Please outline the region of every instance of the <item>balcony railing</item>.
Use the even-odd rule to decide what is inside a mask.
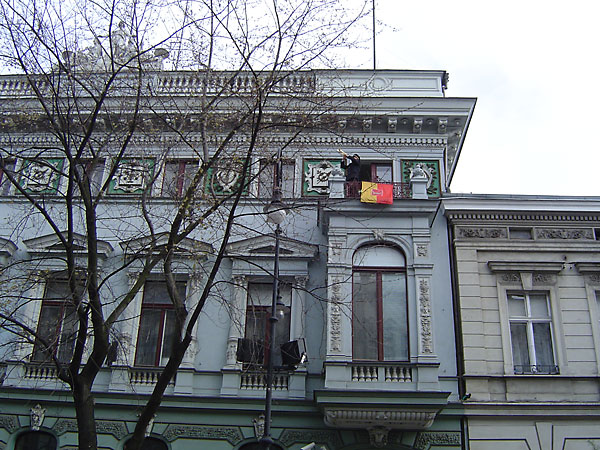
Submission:
[[[386,184],[393,184],[393,199],[406,199],[411,198],[411,191],[409,183],[396,182],[394,183],[383,183]],[[345,182],[345,198],[359,199],[361,195],[362,182],[358,181],[351,181],[349,182]]]
[[[412,382],[412,367],[407,365],[388,365],[366,364],[354,364],[351,366],[352,374],[352,381],[363,382],[386,382],[397,383]]]
[[[129,368],[129,380],[131,384],[140,385],[153,385],[157,382],[160,375],[163,369],[157,368]],[[169,384],[175,384],[175,377],[169,381]]]
[[[266,373],[262,372],[246,372],[241,374],[240,383],[240,389],[245,390],[253,390],[266,389]],[[289,387],[289,373],[286,373],[273,374],[273,390],[287,391]]]
[[[556,365],[514,365],[514,373],[518,375],[525,374],[550,374],[552,375],[559,374],[559,367]]]

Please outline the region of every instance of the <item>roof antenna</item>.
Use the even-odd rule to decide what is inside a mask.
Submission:
[[[375,0],[372,0],[372,10],[373,24],[372,28],[373,34],[373,69],[375,72],[376,68],[376,28],[375,7]]]

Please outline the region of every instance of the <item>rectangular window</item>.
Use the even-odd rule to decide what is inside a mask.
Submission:
[[[185,193],[190,184],[197,172],[199,167],[199,160],[174,160],[172,161],[167,161],[165,165],[161,193],[161,197],[177,198],[181,198]]]
[[[353,358],[357,360],[386,361],[404,361],[408,359],[408,337],[406,291],[406,277],[404,272],[355,270],[353,276]]]
[[[252,364],[260,365],[264,364],[268,355],[270,340],[269,319],[271,311],[273,287],[272,283],[250,283],[248,286],[248,293],[246,315],[245,334],[245,338],[252,342],[251,351],[253,352],[252,357]],[[273,356],[273,363],[276,367],[282,365],[280,346],[290,340],[290,319],[291,287],[289,284],[280,284],[280,291],[281,301],[286,307],[283,313],[283,317],[278,320],[275,327],[275,353]]]
[[[135,366],[164,366],[169,358],[176,330],[175,311],[167,289],[167,285],[165,281],[150,280],[145,282],[142,304],[136,351]],[[186,283],[182,281],[176,283],[176,287],[181,299],[185,299],[186,291]]]
[[[276,164],[266,161],[261,161],[260,167],[261,171],[259,177],[259,198],[271,198],[273,195],[273,190],[275,186]],[[294,161],[284,160],[282,163],[282,169],[281,192],[283,198],[292,198],[294,195],[294,183],[295,165]]]
[[[77,169],[81,177],[87,175],[90,183],[90,187],[92,195],[97,195],[102,187],[102,182],[104,171],[104,161],[98,161],[94,162],[90,160],[82,160],[78,166]]]
[[[359,181],[367,181],[381,183],[393,183],[392,162],[383,162],[361,161]]]
[[[8,195],[10,192],[12,184],[4,172],[10,172],[14,177],[15,161],[13,160],[4,160],[4,169],[0,168],[0,195]]]
[[[49,279],[46,283],[37,329],[37,338],[34,343],[34,347],[31,360],[35,362],[50,362],[53,355],[62,363],[69,363],[73,353],[78,325],[78,320],[68,281],[63,279]],[[75,293],[80,298],[83,294],[83,285],[80,291]]]
[[[534,373],[551,374],[558,374],[558,368],[555,363],[553,347],[551,311],[548,297],[546,293],[513,293],[508,295],[508,308],[510,320],[510,329],[513,357],[514,370],[516,374],[530,374]]]

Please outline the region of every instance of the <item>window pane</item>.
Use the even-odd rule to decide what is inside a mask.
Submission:
[[[391,183],[392,181],[392,168],[391,164],[375,164],[373,169],[375,177],[372,181],[376,182]]]
[[[262,161],[260,167],[261,171],[259,177],[259,197],[264,198],[271,198],[273,194],[273,190],[275,171],[275,167],[273,164]]]
[[[157,304],[172,305],[172,302],[168,292],[166,281],[156,281],[150,280],[145,282],[143,303],[148,304]],[[185,300],[186,290],[186,282],[182,281],[176,283],[176,287],[182,300]]]
[[[44,340],[49,347],[45,347],[42,341],[36,339],[32,356],[32,361],[40,362],[45,361],[49,361],[57,342],[59,330],[61,306],[55,305],[46,305],[42,304],[37,330],[37,334]]]
[[[382,289],[383,323],[384,360],[396,361],[408,359],[408,339],[407,320],[406,287],[405,274],[401,273],[384,273],[382,275]]]
[[[546,366],[554,366],[554,361],[552,347],[552,343],[550,327],[550,323],[540,322],[542,323],[534,322],[533,327],[534,343],[536,358],[536,365]],[[548,370],[548,367],[541,369],[545,371]]]
[[[530,302],[530,310],[531,308],[530,316],[537,318],[548,318],[550,317],[548,309],[548,305],[547,298],[545,294],[532,294],[529,296]]]
[[[62,326],[60,339],[60,343],[58,348],[57,357],[60,362],[66,363],[70,361],[73,354],[75,344],[76,334],[78,327],[78,318],[74,306],[64,307],[64,316],[62,322]]]
[[[531,365],[529,356],[527,336],[526,325],[525,323],[511,323],[510,326],[511,337],[513,357],[513,362],[515,366],[527,366]],[[524,371],[530,371],[527,367]]]
[[[143,309],[140,318],[140,325],[138,337],[135,364],[137,365],[154,366],[156,362],[157,349],[160,329],[159,325],[161,322],[162,314],[162,310],[156,309]]]
[[[168,161],[165,165],[164,170],[162,192],[162,196],[171,197],[175,197],[179,195],[180,181],[180,161]]]
[[[359,359],[378,360],[378,325],[376,281],[376,273],[372,272],[354,272],[353,277],[353,352],[354,358]]]
[[[174,310],[166,310],[165,313],[165,321],[163,329],[163,334],[161,356],[161,365],[166,365],[170,356],[175,336],[176,330],[176,318]]]
[[[0,169],[0,195],[8,195],[11,188],[12,184],[4,172],[6,171],[10,171],[10,174],[14,176],[15,161],[4,161],[5,169]]]
[[[294,195],[294,186],[295,164],[292,162],[284,162],[282,165],[282,194],[283,198],[292,198]]]
[[[396,267],[405,267],[405,259],[403,254],[393,247],[382,245],[374,245],[372,246],[362,247],[355,252],[353,258],[353,266],[374,267],[387,267],[391,268]]]
[[[509,315],[512,317],[526,317],[525,300],[524,296],[512,294],[508,296],[508,303]]]

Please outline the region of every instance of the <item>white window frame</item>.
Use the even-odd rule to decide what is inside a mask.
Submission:
[[[561,375],[571,375],[566,356],[566,346],[562,323],[562,316],[558,299],[560,298],[557,283],[557,275],[562,269],[562,262],[550,262],[546,263],[536,262],[488,262],[489,268],[496,276],[502,347],[504,370],[504,376],[515,376],[514,369],[510,328],[510,317],[508,311],[508,294],[515,292],[547,292],[549,301],[552,325],[555,362]],[[536,278],[538,274],[542,276]]]
[[[542,291],[518,291],[514,292],[507,292],[507,303],[512,296],[519,296],[524,297],[525,316],[513,316],[509,314],[509,331],[514,323],[525,324],[527,337],[527,347],[531,371],[525,371],[521,372],[517,371],[514,361],[514,353],[513,357],[514,374],[533,374],[537,373],[544,374],[557,374],[553,371],[538,371],[537,367],[540,366],[536,352],[535,338],[533,327],[534,323],[544,323],[549,324],[550,332],[550,344],[554,365],[558,367],[556,363],[556,356],[554,340],[554,334],[552,322],[552,315],[548,292]],[[531,295],[542,295],[545,297],[546,305],[549,316],[546,318],[537,318],[532,316],[531,309]],[[514,345],[511,331],[511,353]]]

